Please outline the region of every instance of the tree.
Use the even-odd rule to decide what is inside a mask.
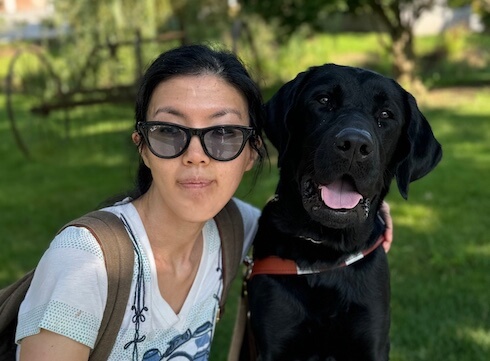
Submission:
[[[188,43],[203,40],[209,40],[222,32],[228,30],[229,25],[227,0],[170,0],[170,4],[172,9],[174,19],[179,29],[184,32],[186,36],[183,42]]]
[[[155,35],[158,25],[167,21],[172,15],[171,0],[106,0],[102,1],[92,0],[82,1],[60,0],[53,0],[56,11],[56,18],[61,23],[66,23],[70,28],[72,33],[79,37],[88,38],[93,42],[97,43],[127,39],[134,36],[135,31],[141,31],[144,35],[151,36]]]
[[[187,37],[187,42],[206,39],[222,30],[227,20],[228,5],[226,0],[106,0],[102,1],[94,0],[75,1],[71,0],[53,0],[56,11],[58,22],[67,23],[77,36],[87,36],[97,43],[113,40],[130,39],[136,31],[141,32],[143,36],[151,37],[156,35],[159,31],[174,30],[183,30]]]
[[[141,40],[155,39],[159,35],[166,32],[178,30],[182,31],[183,37],[179,39],[180,43],[187,43],[204,40],[210,40],[220,35],[227,23],[227,5],[226,0],[108,0],[101,1],[95,0],[75,1],[71,0],[53,0],[55,10],[55,22],[69,27],[68,38],[63,44],[62,57],[71,66],[64,72],[71,73],[63,77],[68,79],[75,73],[83,73],[78,78],[71,87],[77,88],[82,81],[86,83],[100,80],[98,73],[103,65],[111,72],[118,73],[117,65],[109,66],[106,53],[110,52],[109,58],[116,63],[122,44],[134,44],[134,52],[136,56],[136,75],[140,74],[143,64]],[[94,54],[96,49],[103,47],[105,51]],[[89,73],[96,75],[89,78],[84,75]],[[162,50],[154,46],[156,52]],[[131,60],[126,62],[132,66]]]
[[[383,0],[360,0],[356,1],[346,1],[351,12],[362,12],[369,15],[374,15],[375,18],[380,20],[382,25],[389,35],[391,42],[385,46],[393,58],[393,69],[394,75],[402,84],[409,85],[414,85],[419,81],[415,75],[416,57],[414,50],[414,34],[413,32],[414,24],[424,12],[431,9],[438,0],[425,0],[411,1],[405,0],[399,1]]]
[[[393,57],[393,72],[395,77],[404,84],[416,83],[415,70],[416,59],[413,45],[414,41],[413,27],[415,22],[423,12],[432,8],[438,0],[402,0],[398,1],[392,0],[354,0],[344,1],[336,0],[332,1],[312,0],[271,0],[267,1],[259,0],[242,0],[248,11],[258,14],[267,20],[274,20],[278,22],[281,31],[279,36],[288,35],[299,28],[306,25],[313,30],[322,30],[322,24],[329,15],[335,13],[347,13],[359,16],[370,16],[378,31],[386,32],[389,36],[390,42],[384,45]]]

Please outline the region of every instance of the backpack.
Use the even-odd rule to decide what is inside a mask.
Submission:
[[[133,273],[134,257],[134,250],[133,245],[124,226],[119,217],[110,212],[102,211],[93,211],[63,226],[58,233],[67,227],[72,226],[84,227],[90,230],[99,243],[104,254],[108,279],[108,295],[103,317],[96,342],[89,359],[91,361],[105,361],[109,356],[120,328],[129,296]],[[232,199],[215,218],[221,238],[222,247],[223,279],[223,290],[219,305],[219,313],[223,312],[224,304],[232,282],[236,275],[241,262],[244,237],[243,222],[239,210]],[[35,270],[31,270],[23,277],[9,286],[0,290],[0,361],[14,361],[16,352],[15,335],[19,307],[24,298],[32,280]]]

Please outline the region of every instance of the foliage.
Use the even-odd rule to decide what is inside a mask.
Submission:
[[[328,14],[332,12],[344,2],[340,1],[332,1],[328,2],[321,0],[288,0],[284,1],[278,0],[263,1],[259,0],[243,0],[244,7],[247,11],[258,15],[269,21],[274,20],[278,21],[280,31],[278,35],[281,40],[290,35],[294,32],[306,25],[312,30],[318,31],[322,29],[321,23]]]
[[[413,48],[413,25],[415,20],[419,18],[422,13],[434,6],[435,0],[410,1],[386,0],[381,1],[373,0],[339,1],[332,2],[291,0],[284,3],[278,0],[263,2],[256,0],[247,0],[248,10],[259,14],[266,19],[275,19],[283,31],[280,35],[289,35],[298,28],[306,26],[317,31],[322,28],[321,24],[329,23],[328,18],[336,13],[355,15],[358,22],[363,17],[371,19],[371,28],[379,32],[388,32],[390,41],[382,44],[393,57],[394,75],[402,84],[414,84],[419,83],[415,76],[415,54]]]
[[[160,33],[172,30],[185,30],[190,39],[196,41],[209,38],[210,32],[214,35],[223,28],[223,20],[227,19],[228,6],[221,0],[204,0],[200,1],[188,0],[118,0],[96,1],[83,1],[75,2],[68,0],[54,0],[58,23],[68,23],[75,41],[81,37],[95,43],[114,43],[122,40],[133,39],[135,33],[140,32],[143,37],[153,37]],[[196,27],[195,24],[202,24],[202,27]]]
[[[227,8],[221,0],[206,0],[198,2],[191,0],[125,0],[87,1],[53,0],[56,11],[55,22],[59,25],[65,25],[69,30],[65,36],[50,46],[50,53],[60,66],[57,70],[66,88],[75,89],[84,88],[110,87],[122,81],[126,84],[135,83],[135,76],[139,75],[146,62],[138,63],[135,55],[139,41],[146,42],[153,41],[152,55],[164,49],[160,37],[171,32],[175,33],[182,30],[182,36],[174,46],[185,42],[210,40],[219,36],[228,25]],[[128,56],[133,62],[120,62]],[[121,64],[128,65],[130,69],[121,69]],[[149,59],[144,53],[141,60]],[[195,26],[200,23],[204,26]],[[214,26],[205,26],[210,23]]]
[[[397,33],[404,29],[411,29],[415,21],[426,11],[431,9],[435,4],[437,0],[429,0],[415,1],[404,0],[400,1],[394,0],[385,0],[381,1],[373,0],[358,0],[354,1],[348,1],[348,10],[352,12],[358,12],[370,14],[374,14],[384,25],[387,30],[395,37]]]
[[[194,42],[212,39],[217,37],[230,26],[230,19],[229,8],[224,0],[203,0],[199,1],[189,0],[170,0],[173,12],[173,20],[167,26],[175,23],[178,28],[186,33],[186,42]],[[203,26],[195,26],[200,23]]]
[[[90,88],[113,85],[117,81],[122,82],[119,78],[121,71],[119,61],[121,57],[128,57],[134,59],[134,51],[130,48],[134,46],[137,37],[146,38],[155,38],[157,31],[157,24],[166,23],[172,14],[170,1],[144,0],[140,1],[130,0],[84,1],[54,0],[55,14],[54,22],[59,26],[64,25],[68,30],[64,36],[50,45],[50,54],[57,65],[57,73],[62,78],[66,90],[77,89],[81,87]],[[133,70],[124,69],[125,73],[130,74],[129,83],[134,82],[136,63],[129,64]],[[126,41],[129,45],[121,46]],[[127,78],[123,81],[128,82]]]
[[[281,35],[289,36],[295,31],[307,25],[314,31],[318,31],[325,30],[325,23],[328,23],[329,17],[336,13],[349,13],[357,15],[372,15],[382,22],[382,27],[375,26],[377,22],[373,20],[372,24],[375,30],[387,30],[391,32],[404,27],[410,27],[414,20],[419,17],[422,13],[434,5],[435,0],[426,0],[414,2],[407,0],[398,1],[394,0],[383,0],[385,1],[367,0],[343,1],[339,0],[326,2],[321,0],[290,0],[286,1],[276,0],[263,1],[257,0],[243,0],[246,10],[258,14],[268,20],[276,20],[279,24],[280,29],[282,30]],[[403,17],[401,12],[406,12]]]
[[[141,1],[131,0],[85,1],[54,0],[58,23],[67,23],[71,29],[71,33],[77,38],[82,37],[87,37],[91,42],[98,43],[126,39],[128,35],[140,30],[145,36],[154,36],[157,24],[166,22],[172,13],[170,1],[144,0]]]

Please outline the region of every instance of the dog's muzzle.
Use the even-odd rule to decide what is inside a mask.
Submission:
[[[346,177],[340,178],[329,184],[316,184],[311,177],[305,176],[302,180],[302,196],[303,206],[313,219],[323,224],[337,228],[343,228],[353,222],[357,222],[366,220],[370,214],[371,199],[359,193],[356,188],[353,181]]]

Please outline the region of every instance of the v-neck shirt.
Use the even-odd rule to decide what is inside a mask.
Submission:
[[[197,359],[207,360],[209,353],[218,311],[218,305],[223,287],[222,259],[219,233],[214,219],[206,222],[203,229],[203,249],[199,266],[194,280],[180,311],[176,314],[160,293],[155,262],[152,249],[142,222],[136,209],[131,202],[127,201],[104,209],[117,215],[124,220],[135,247],[135,261],[130,295],[123,321],[109,360],[164,360],[176,355]],[[102,251],[96,240],[88,230],[82,227],[68,227],[56,236],[38,264],[33,281],[19,312],[19,319],[16,337],[17,342],[28,336],[38,333],[41,328],[60,334],[93,348],[97,336],[107,297],[107,275]],[[257,229],[257,221],[260,213],[258,209],[238,199],[234,199],[242,215],[245,237],[243,256],[247,253]]]

